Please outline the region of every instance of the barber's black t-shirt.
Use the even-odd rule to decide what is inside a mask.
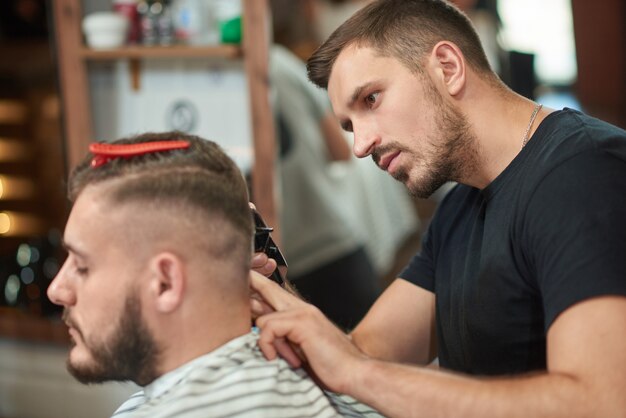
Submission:
[[[577,302],[600,295],[626,295],[626,131],[566,108],[551,114],[540,124],[528,144],[501,174],[484,190],[461,185],[456,186],[441,203],[424,239],[422,251],[414,257],[400,277],[435,293],[440,366],[469,374],[488,375],[516,374],[546,368],[546,332],[559,314]]]

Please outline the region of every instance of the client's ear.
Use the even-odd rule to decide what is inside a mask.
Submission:
[[[185,266],[182,260],[176,255],[168,252],[158,254],[151,259],[149,264],[150,274],[150,279],[149,290],[158,312],[167,313],[174,311],[182,303],[186,284]]]

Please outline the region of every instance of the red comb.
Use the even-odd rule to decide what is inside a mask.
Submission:
[[[94,156],[91,162],[91,167],[95,168],[103,165],[115,158],[128,158],[140,155],[157,152],[189,148],[190,144],[188,141],[178,140],[173,140],[169,141],[162,141],[128,144],[90,143],[89,150]]]

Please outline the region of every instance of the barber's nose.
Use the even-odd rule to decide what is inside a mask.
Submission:
[[[70,306],[75,304],[76,300],[76,296],[68,275],[69,266],[67,261],[66,261],[47,289],[48,298],[55,304],[65,306]]]
[[[354,155],[359,158],[363,158],[369,156],[380,143],[381,142],[380,137],[372,127],[365,125],[360,127],[353,126],[353,133],[354,137],[353,150]]]

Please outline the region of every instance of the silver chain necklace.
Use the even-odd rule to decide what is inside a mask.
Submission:
[[[532,114],[530,118],[530,120],[523,137],[522,144],[521,148],[523,149],[525,147],[529,140],[529,134],[530,132],[536,117],[541,109],[543,105],[541,104],[537,104],[534,109]]]

